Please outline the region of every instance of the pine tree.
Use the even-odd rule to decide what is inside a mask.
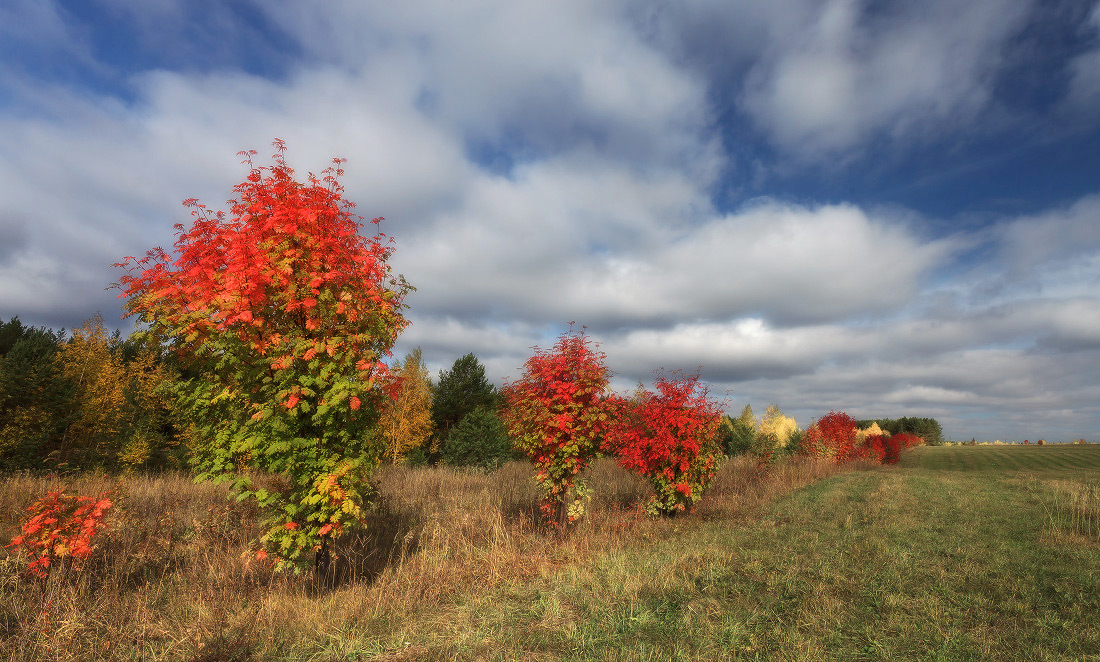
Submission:
[[[433,389],[433,417],[438,441],[442,441],[449,434],[450,430],[469,414],[479,407],[494,410],[498,409],[500,398],[497,390],[486,377],[484,367],[473,353],[468,353],[455,361],[450,370],[439,372],[439,381]]]

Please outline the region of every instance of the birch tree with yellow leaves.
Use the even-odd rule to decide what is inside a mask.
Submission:
[[[785,448],[792,436],[800,430],[794,418],[785,416],[775,404],[770,404],[758,426],[758,434],[774,436],[778,449]]]
[[[165,387],[169,380],[166,368],[159,362],[156,352],[149,347],[135,348],[135,356],[124,357],[123,343],[116,333],[109,336],[98,313],[72,332],[71,339],[59,348],[57,358],[63,375],[75,388],[74,408],[71,421],[62,437],[58,453],[62,461],[71,460],[79,464],[119,464],[129,469],[145,464],[155,448],[169,442],[164,433],[168,421],[169,399]]]
[[[421,349],[417,348],[406,356],[393,370],[399,382],[395,398],[386,404],[382,412],[381,425],[386,444],[385,457],[392,462],[397,462],[412,449],[424,446],[431,437],[433,430],[432,407],[432,388],[427,369],[423,361]]]
[[[769,461],[778,454],[787,451],[790,440],[799,430],[795,419],[784,415],[774,403],[767,408],[763,417],[759,422],[757,432],[757,453],[765,462]]]

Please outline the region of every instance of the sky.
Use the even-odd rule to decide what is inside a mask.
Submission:
[[[0,320],[18,316],[25,324],[73,328],[100,311],[108,326],[132,330],[110,285],[121,276],[111,263],[174,242],[173,224],[189,222],[187,197],[219,209],[248,173],[236,152],[255,148],[262,166],[275,138],[286,140],[288,162],[303,175],[345,157],[345,195],[397,242],[391,265],[415,287],[395,359],[419,345],[432,375],[473,351],[497,385],[517,377],[533,346],[548,347],[574,321],[598,343],[621,391],[652,379],[655,370],[698,372],[728,412],[776,404],[803,427],[832,409],[858,417],[936,417],[948,439],[1100,440],[1100,9],[1096,0],[744,1],[364,2],[360,0],[4,0],[0,5]]]

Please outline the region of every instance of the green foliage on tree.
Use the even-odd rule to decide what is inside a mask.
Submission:
[[[439,372],[439,381],[433,386],[432,413],[438,442],[445,440],[454,426],[479,407],[491,410],[497,409],[501,399],[496,388],[486,377],[484,367],[473,353],[468,353],[455,361],[450,370]]]
[[[513,446],[504,423],[494,411],[484,407],[478,407],[464,417],[457,425],[452,428],[440,447],[441,460],[446,464],[454,466],[471,466],[480,467],[490,470],[498,468],[512,457]]]
[[[9,353],[17,342],[23,338],[25,334],[34,330],[24,326],[16,315],[6,322],[0,323],[0,360]]]
[[[926,445],[940,445],[943,441],[942,427],[936,419],[925,417],[904,417],[899,420],[900,432],[913,434],[924,439]]]
[[[56,462],[49,463],[60,449],[65,430],[76,412],[75,387],[66,377],[56,356],[64,339],[64,331],[25,327],[14,317],[0,329],[5,351],[0,363],[0,470],[36,470],[55,468]]]
[[[731,457],[752,452],[756,441],[756,432],[758,423],[753,413],[750,405],[746,405],[738,418],[733,418],[728,415],[723,415],[720,422],[718,432],[718,440],[725,454]]]
[[[785,452],[790,455],[796,455],[801,453],[801,443],[805,433],[803,430],[794,430],[788,439],[787,445]]]

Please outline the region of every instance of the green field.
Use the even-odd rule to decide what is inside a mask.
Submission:
[[[901,465],[934,470],[996,472],[1036,472],[1046,474],[1053,472],[1064,472],[1076,475],[1086,475],[1090,472],[1100,472],[1100,444],[1077,445],[1073,444],[1053,445],[974,445],[926,447],[914,449]]]
[[[176,480],[130,479],[129,539],[113,542],[101,567],[88,576],[35,588],[18,579],[10,557],[0,580],[0,659],[285,660],[857,660],[1100,660],[1100,446],[959,446],[912,449],[898,466],[837,469],[802,463],[762,473],[746,462],[729,463],[712,494],[693,517],[648,520],[635,507],[639,489],[606,465],[597,474],[593,518],[564,539],[530,525],[534,501],[518,463],[490,476],[429,469],[385,472],[381,488],[390,513],[373,521],[375,533],[343,551],[360,564],[360,574],[333,587],[267,575],[242,562],[248,512],[225,505],[214,489]],[[19,508],[9,495],[40,488],[0,480],[5,534]]]
[[[566,573],[519,601],[529,603],[535,595],[567,616],[565,627],[539,630],[538,647],[564,659],[778,659],[1054,660],[1100,658],[1100,499],[1095,487],[1100,476],[1100,447],[1019,449],[984,447],[917,448],[900,467],[850,473],[818,482],[773,503],[745,521],[707,523],[685,538],[603,556],[598,567]],[[527,650],[531,644],[513,640],[514,651]],[[509,604],[504,595],[492,602]]]

